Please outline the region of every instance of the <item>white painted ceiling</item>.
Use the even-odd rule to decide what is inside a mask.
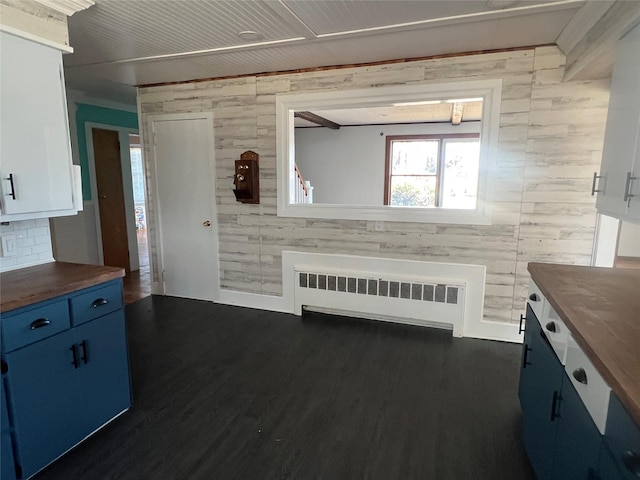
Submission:
[[[135,103],[135,85],[141,85],[337,65],[341,65],[555,43],[566,25],[586,2],[582,0],[517,1],[511,0],[245,0],[228,1],[206,0],[96,0],[95,5],[69,18],[70,41],[75,53],[65,55],[65,74],[69,88],[109,100]],[[258,32],[261,40],[245,42],[236,34],[248,30]]]

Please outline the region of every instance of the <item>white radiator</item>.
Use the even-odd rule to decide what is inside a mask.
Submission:
[[[301,316],[303,308],[403,323],[452,329],[453,336],[460,337],[464,335],[465,318],[471,311],[482,316],[482,302],[484,286],[484,267],[478,266],[352,256],[292,253],[296,257],[289,274],[293,276],[294,312]]]

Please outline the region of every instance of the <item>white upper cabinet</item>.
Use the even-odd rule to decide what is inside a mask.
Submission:
[[[0,43],[2,51],[0,70],[0,170],[1,178],[0,221],[10,221],[74,214],[74,187],[68,121],[61,52],[57,49],[42,45],[1,31]]]
[[[597,208],[600,213],[640,224],[640,26],[637,26],[621,39],[618,44],[613,72],[602,162],[599,180],[593,184],[598,192]]]

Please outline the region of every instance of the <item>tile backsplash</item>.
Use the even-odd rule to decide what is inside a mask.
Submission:
[[[29,220],[12,222],[0,225],[0,236],[11,235],[15,236],[15,245],[16,251],[14,255],[6,256],[6,252],[2,251],[2,257],[0,257],[0,271],[7,271],[26,267],[37,264],[45,263],[53,260],[51,237],[49,223],[49,219],[43,218],[44,219]]]

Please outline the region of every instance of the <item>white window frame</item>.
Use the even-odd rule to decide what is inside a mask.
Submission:
[[[277,193],[277,215],[284,217],[432,223],[482,225],[490,225],[492,220],[492,196],[498,140],[502,79],[468,81],[372,88],[353,90],[336,90],[306,93],[276,94],[276,127]],[[427,208],[416,207],[322,204],[295,204],[290,202],[294,197],[297,179],[294,173],[295,159],[294,130],[294,111],[308,111],[328,109],[360,108],[378,106],[387,106],[397,103],[417,102],[461,98],[483,98],[483,109],[480,136],[481,145],[477,204],[476,209],[453,209],[438,207]]]

